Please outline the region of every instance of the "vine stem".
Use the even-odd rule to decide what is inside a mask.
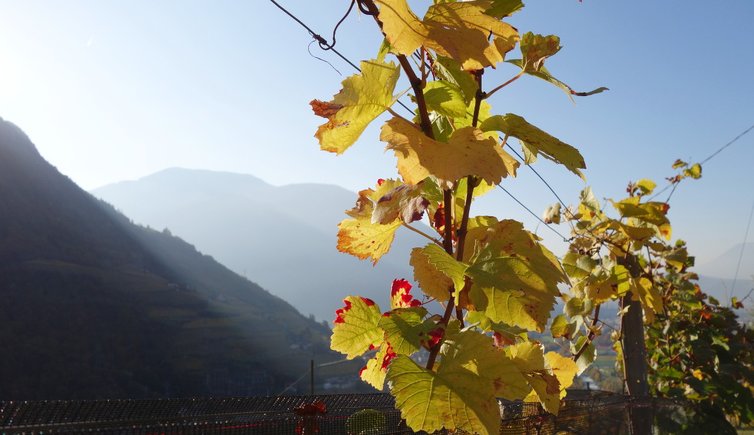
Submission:
[[[596,305],[594,312],[594,316],[591,323],[590,327],[590,331],[585,342],[573,357],[573,360],[576,361],[580,358],[585,351],[588,346],[593,340],[596,334],[595,330],[596,326],[599,321],[599,317],[600,309],[601,305]]]
[[[462,218],[458,234],[458,245],[456,255],[457,261],[462,261],[465,247],[465,241],[468,229],[468,223],[470,216],[470,210],[473,199],[473,193],[477,180],[475,176],[467,176],[467,189]],[[474,75],[478,85],[478,88],[475,99],[475,106],[472,121],[472,126],[476,127],[478,123],[480,109],[481,103],[484,98],[484,93],[482,90],[482,77],[485,70],[478,70]]]
[[[423,80],[417,76],[412,67],[410,62],[405,55],[399,54],[395,54],[409,81],[414,92],[420,119],[421,128],[425,135],[433,139],[434,137],[423,93]],[[384,36],[386,36],[383,30],[383,24],[379,19],[379,11],[373,0],[365,0],[358,2],[365,6],[378,25]]]
[[[442,243],[439,239],[434,238],[420,230],[404,222],[403,221],[402,226],[428,239],[437,244],[442,247]]]
[[[401,54],[395,54],[410,83],[415,95],[421,130],[429,138],[434,139],[432,127],[423,92],[424,81],[417,76],[406,56]],[[453,193],[451,189],[443,188],[443,198],[445,218],[445,232],[443,240],[443,247],[449,255],[453,256],[453,230],[454,226],[453,211]],[[375,20],[384,35],[383,24],[379,19],[379,11],[373,0],[358,0],[360,9],[364,6],[368,12]],[[440,324],[447,326],[456,304],[453,294],[455,289],[451,286],[449,289],[450,297]],[[434,364],[442,344],[442,340],[431,350],[426,369],[431,370]],[[468,202],[472,198],[467,198]]]
[[[522,69],[518,74],[510,79],[504,83],[498,86],[492,90],[486,93],[484,93],[484,98],[488,98],[501,89],[512,83],[525,74],[524,70]]]
[[[445,219],[444,230],[445,234],[444,235],[443,245],[447,253],[452,256],[453,254],[453,250],[452,239],[454,222],[453,211],[453,195],[452,190],[447,188],[443,190],[443,198]]]
[[[467,191],[465,203],[458,234],[459,240],[456,252],[456,256],[457,260],[461,261],[463,257],[466,235],[470,213],[471,204],[473,199],[473,192],[476,182],[475,177],[469,176],[467,179]],[[484,93],[481,90],[482,84],[481,80],[483,69],[474,75],[479,85],[479,91],[477,91],[474,115],[472,121],[474,127],[478,124],[479,108],[484,97]],[[445,190],[445,200],[446,224],[445,222],[446,236],[445,241],[451,241],[451,249],[447,252],[452,255],[452,231],[448,231],[451,221],[448,217],[449,207],[448,195],[452,202],[452,195],[449,190]],[[455,307],[455,298],[451,296],[442,319],[441,323],[447,326],[453,313]],[[442,343],[441,340],[430,352],[426,368],[430,371],[434,365]],[[462,310],[456,310],[457,316],[462,318]],[[468,282],[460,292],[459,290],[459,295],[467,289]]]
[[[426,369],[431,371],[434,365],[440,349],[444,340],[444,334],[443,339],[432,348],[429,355],[426,367]],[[446,307],[445,312],[441,321],[441,324],[446,325],[448,324],[453,313],[455,305],[455,299],[451,296]],[[452,293],[452,286],[450,290]]]

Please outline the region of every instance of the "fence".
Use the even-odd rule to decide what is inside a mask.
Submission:
[[[296,434],[300,435],[359,434],[365,435],[384,434],[413,434],[402,421],[391,396],[384,394],[365,394],[361,395],[282,396],[278,397],[76,401],[34,401],[0,402],[0,434],[78,434],[82,433],[163,435],[174,434]],[[563,403],[561,411],[557,417],[545,412],[536,403],[501,402],[502,419],[500,434],[629,434],[631,410],[679,407],[675,403],[654,401],[640,402],[612,393],[588,391],[572,391]]]

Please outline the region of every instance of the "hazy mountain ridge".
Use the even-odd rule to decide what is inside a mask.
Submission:
[[[738,276],[738,280],[751,281],[754,270],[754,242],[743,244],[738,244],[732,247],[713,260],[699,265],[695,268],[702,274],[712,277],[732,279],[735,275],[736,269],[740,258],[740,266]]]
[[[383,306],[387,303],[391,281],[396,278],[412,279],[412,271],[408,263],[410,248],[427,244],[427,240],[408,231],[399,230],[392,249],[376,266],[337,251],[337,224],[346,217],[344,210],[352,208],[358,195],[340,187],[321,184],[295,184],[278,187],[267,184],[252,176],[210,171],[171,168],[135,181],[122,182],[95,189],[93,194],[110,203],[137,222],[157,228],[166,228],[189,241],[238,273],[246,276],[288,301],[305,314],[312,313],[319,319],[332,320],[335,309],[340,307],[342,298],[350,294],[360,294],[374,299]]]
[[[293,307],[202,254],[191,245],[167,233],[137,227],[111,207],[90,196],[44,160],[26,135],[18,127],[0,119],[0,294],[3,298],[0,313],[4,320],[0,340],[8,357],[0,359],[0,399],[51,399],[137,397],[189,395],[260,394],[276,392],[307,368],[312,355],[319,361],[339,358],[328,350],[328,328],[301,316]]]

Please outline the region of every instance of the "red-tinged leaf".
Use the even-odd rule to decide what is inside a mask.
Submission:
[[[412,186],[404,184],[399,184],[377,199],[372,216],[372,223],[389,224],[398,219],[405,223],[410,223],[422,219],[424,212],[429,205],[429,201],[422,196],[422,190],[421,186]]]
[[[378,326],[381,316],[381,312],[378,306],[370,299],[352,296],[348,296],[344,301],[345,306],[338,311],[331,339],[331,349],[346,354],[348,359],[352,359],[368,351],[374,346],[380,345],[384,339],[384,332]]]
[[[415,299],[410,293],[412,286],[409,282],[404,279],[397,279],[393,281],[391,292],[391,309],[421,306],[421,302]]]
[[[310,102],[310,104],[315,115],[326,118],[329,118],[336,114],[344,105],[327,102],[315,99]]]
[[[393,63],[385,63],[374,60],[361,62],[361,72],[347,78],[342,82],[343,88],[329,103],[315,100],[310,103],[315,114],[327,118],[328,121],[320,126],[315,134],[323,150],[340,154],[352,145],[371,122],[391,106],[395,99],[392,93],[399,76],[399,67]]]
[[[350,254],[362,259],[371,258],[375,265],[381,257],[388,252],[393,241],[396,230],[402,225],[399,219],[385,225],[371,222],[374,208],[371,197],[375,192],[371,189],[361,190],[355,207],[345,212],[352,218],[343,220],[339,225],[337,250]]]

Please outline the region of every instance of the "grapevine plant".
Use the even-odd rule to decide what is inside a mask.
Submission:
[[[670,245],[672,230],[667,214],[670,206],[667,201],[654,201],[650,198],[657,184],[647,178],[628,185],[626,198],[610,202],[618,216],[613,217],[604,209],[590,188],[582,190],[578,207],[564,210],[565,218],[571,223],[573,235],[568,252],[563,258],[562,263],[570,281],[570,291],[566,296],[565,314],[556,317],[551,325],[552,336],[572,339],[571,348],[578,366],[583,369],[594,360],[595,350],[592,341],[602,331],[599,315],[601,305],[612,300],[621,303],[621,329],[613,334],[618,361],[623,370],[626,389],[631,396],[649,396],[647,376],[647,353],[645,345],[644,327],[653,323],[656,315],[664,313],[666,304],[661,293],[672,285],[665,278],[666,272],[677,272],[685,268],[688,255],[684,244]],[[701,178],[701,165],[691,165],[679,160],[673,166],[680,172],[668,179],[675,188],[684,178]],[[547,219],[560,222],[561,209],[557,204],[547,210]]]
[[[665,201],[653,201],[656,184],[647,178],[628,185],[626,198],[610,202],[618,216],[612,218],[589,188],[582,191],[578,206],[561,212],[572,223],[573,233],[569,251],[561,260],[571,283],[570,290],[566,295],[565,314],[556,317],[550,326],[553,337],[571,340],[571,349],[581,372],[595,359],[594,337],[602,333],[603,325],[599,318],[601,305],[612,300],[621,303],[620,328],[611,333],[617,355],[617,364],[623,371],[627,393],[636,397],[652,396],[685,400],[687,404],[683,417],[693,428],[736,433],[728,420],[744,424],[754,421],[754,367],[751,362],[754,351],[752,331],[738,323],[734,312],[702,292],[696,281],[698,276],[689,270],[694,261],[682,239],[670,244],[672,229],[667,216],[670,194]],[[702,166],[678,160],[672,166],[679,172],[667,179],[674,190],[682,180],[701,178]],[[560,206],[555,204],[546,211],[546,218],[556,223],[562,219]],[[672,433],[682,432],[685,423],[669,420],[659,422],[671,428]],[[632,424],[644,424],[639,433],[648,433],[650,419],[634,418]],[[734,297],[730,304],[737,309],[743,306]]]
[[[385,37],[375,59],[361,62],[361,72],[342,81],[342,89],[329,101],[312,100],[314,113],[327,119],[314,134],[323,150],[340,154],[352,146],[370,123],[387,112],[389,118],[381,127],[380,138],[395,155],[399,177],[379,180],[375,186],[360,191],[355,206],[338,226],[338,250],[375,263],[388,252],[397,230],[404,225],[427,237],[428,245],[411,250],[410,260],[421,295],[403,278],[392,282],[390,308],[384,312],[373,300],[357,296],[347,297],[335,320],[330,347],[352,358],[371,355],[360,374],[361,379],[380,390],[387,384],[405,421],[414,431],[459,430],[479,434],[497,433],[500,424],[499,399],[539,401],[546,410],[555,414],[578,369],[573,359],[548,351],[527,336],[529,331],[544,332],[559,292],[558,285],[569,281],[557,258],[516,220],[471,215],[472,201],[513,176],[522,163],[530,164],[540,155],[561,165],[580,177],[586,166],[579,151],[514,114],[494,114],[488,98],[526,74],[555,84],[570,96],[586,96],[605,89],[579,94],[553,76],[544,66],[545,60],[561,50],[558,36],[521,33],[504,20],[524,6],[519,0],[434,1],[420,19],[405,0],[357,0],[360,11],[372,17]],[[402,73],[409,84],[413,115],[398,114],[396,86]],[[511,66],[515,74],[487,87],[487,75],[503,65]],[[518,138],[524,155],[523,163],[504,150],[510,138]],[[426,215],[437,236],[431,236],[411,225]],[[426,351],[426,363],[418,364],[415,354]]]

